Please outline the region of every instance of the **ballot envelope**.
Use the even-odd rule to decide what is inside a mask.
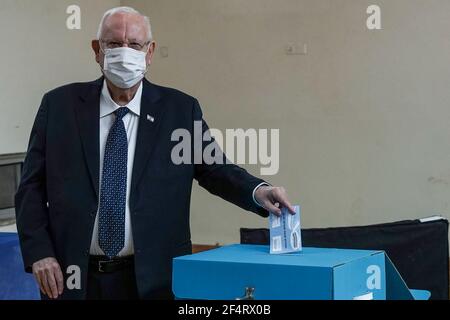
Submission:
[[[195,254],[174,258],[173,263],[173,291],[177,299],[213,300],[233,300],[237,299],[256,300],[427,300],[431,294],[424,290],[410,290],[384,251],[313,248],[304,248],[302,252],[277,255],[270,255],[268,245],[242,245],[236,244],[223,247]]]

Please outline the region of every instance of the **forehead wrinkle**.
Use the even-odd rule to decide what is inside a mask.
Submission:
[[[111,16],[105,21],[104,25],[104,29],[103,31],[104,35],[109,35],[111,38],[111,40],[118,40],[122,41],[125,40],[126,34],[126,18],[124,14],[119,13]]]
[[[145,28],[143,19],[141,17],[137,17],[140,19],[131,19],[127,21],[126,26],[126,37],[128,41],[145,41],[147,35],[146,34],[146,28]]]
[[[108,17],[104,23],[104,28],[103,33],[105,37],[109,37],[107,40],[121,41],[124,42],[128,41],[145,42],[148,36],[144,18],[140,16],[132,14],[124,13],[118,13]]]

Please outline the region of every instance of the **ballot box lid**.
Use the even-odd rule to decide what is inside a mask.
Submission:
[[[330,268],[338,266],[369,256],[377,254],[382,254],[382,251],[368,250],[351,250],[323,248],[313,248],[305,247],[301,252],[284,254],[269,254],[269,250],[268,246],[262,245],[247,245],[235,244],[187,256],[180,257],[175,259],[181,260],[186,259],[194,261],[204,261],[231,262],[253,264],[270,264],[287,265],[304,266],[325,267]]]

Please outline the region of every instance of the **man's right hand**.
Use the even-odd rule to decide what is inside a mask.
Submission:
[[[56,299],[63,293],[64,285],[64,281],[62,272],[59,264],[55,258],[50,257],[38,261],[33,264],[32,269],[34,275],[42,293],[46,295],[51,299]]]

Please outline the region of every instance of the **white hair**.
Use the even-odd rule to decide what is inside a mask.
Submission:
[[[133,8],[129,7],[121,6],[123,7],[119,7],[113,8],[109,10],[104,14],[99,26],[97,34],[97,40],[100,40],[102,35],[103,31],[104,24],[107,18],[117,13],[127,13],[136,14],[144,18],[144,19],[146,23],[148,38],[148,42],[153,40],[152,30],[150,21],[149,17],[146,16],[142,14],[138,11]]]

